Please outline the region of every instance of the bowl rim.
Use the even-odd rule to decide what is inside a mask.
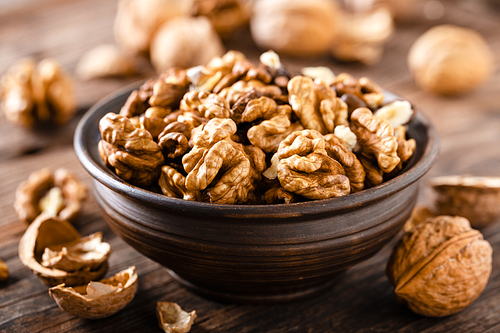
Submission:
[[[101,99],[90,108],[79,121],[74,134],[74,147],[77,157],[82,165],[93,178],[118,194],[122,194],[131,199],[154,206],[187,212],[195,210],[199,214],[205,214],[223,216],[239,216],[243,214],[248,217],[277,216],[283,217],[346,210],[365,205],[372,202],[380,200],[409,186],[418,180],[431,168],[439,153],[439,137],[436,129],[417,107],[412,104],[415,114],[413,121],[418,121],[427,130],[427,145],[421,157],[411,168],[391,179],[371,188],[340,197],[287,204],[243,205],[218,204],[193,201],[170,197],[130,184],[119,177],[109,169],[105,170],[91,156],[85,142],[86,135],[90,134],[89,127],[103,108],[105,108],[116,100],[130,94],[132,90],[137,89],[144,80],[128,85]],[[384,92],[393,99],[402,98],[385,90]],[[97,149],[97,146],[89,149]]]

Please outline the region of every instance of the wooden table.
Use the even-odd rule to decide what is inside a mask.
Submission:
[[[385,274],[385,266],[395,240],[369,260],[349,270],[344,278],[331,290],[316,298],[288,304],[258,306],[220,303],[203,298],[185,289],[172,279],[164,268],[140,254],[113,234],[100,216],[91,192],[75,225],[83,236],[101,230],[114,249],[108,275],[132,265],[137,266],[140,284],[136,297],[124,310],[109,318],[96,321],[81,320],[60,310],[49,296],[46,288],[18,259],[17,246],[26,226],[18,220],[12,205],[16,188],[30,173],[43,167],[72,169],[90,187],[90,177],[80,165],[73,150],[72,135],[78,120],[88,107],[109,93],[129,83],[154,74],[152,69],[143,63],[142,75],[124,80],[112,79],[85,82],[77,81],[79,114],[70,124],[56,131],[30,132],[8,123],[0,115],[0,256],[10,268],[10,277],[0,284],[0,332],[159,332],[155,314],[156,301],[166,300],[177,302],[186,310],[197,310],[198,319],[190,332],[452,332],[500,332],[500,222],[481,230],[494,249],[492,274],[484,293],[470,307],[456,315],[440,319],[420,317],[397,303]],[[439,23],[453,23],[474,28],[484,35],[495,53],[498,66],[500,51],[500,12],[482,8],[477,1],[462,2],[445,1],[445,16],[438,22],[423,21],[399,26],[386,48],[383,60],[373,67],[339,63],[326,56],[307,60],[283,58],[283,62],[294,71],[304,65],[329,65],[336,73],[347,71],[356,76],[367,75],[383,86],[417,104],[436,126],[441,136],[441,155],[426,177],[448,174],[500,175],[500,73],[498,69],[489,82],[473,93],[455,98],[443,98],[419,90],[415,85],[406,66],[406,56],[412,42],[432,25]],[[116,1],[86,0],[5,1],[0,0],[0,74],[21,57],[32,55],[37,58],[56,57],[70,73],[84,52],[97,45],[113,42],[112,27]],[[226,46],[244,51],[255,61],[260,53],[248,37],[248,30],[226,41]],[[425,201],[425,191],[421,191],[420,201]]]

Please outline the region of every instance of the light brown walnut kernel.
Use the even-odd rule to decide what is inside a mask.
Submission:
[[[468,220],[462,217],[442,216],[428,218],[422,223],[416,225],[405,234],[394,250],[387,266],[387,273],[389,280],[394,287],[396,296],[399,302],[406,304],[413,311],[424,316],[441,317],[456,313],[464,309],[480,296],[486,285],[492,269],[492,250],[490,244],[484,240],[480,232],[471,228]]]
[[[412,157],[416,148],[416,142],[413,138],[409,139],[406,139],[406,128],[403,126],[398,126],[394,128],[394,135],[398,144],[397,154],[401,161],[400,163],[406,162]]]
[[[113,113],[109,113],[100,120],[99,125],[102,139],[99,143],[99,152],[105,164],[114,168],[118,176],[136,185],[149,186],[158,180],[161,166],[163,165],[164,161],[160,146],[154,141],[150,133],[144,129],[136,128],[128,118]]]
[[[297,76],[290,80],[288,84],[289,102],[294,112],[298,117],[303,125],[306,129],[315,130],[323,134],[325,134],[327,130],[324,124],[320,113],[316,108],[317,102],[317,98],[313,80],[309,77]]]
[[[196,190],[188,190],[185,185],[186,181],[184,176],[175,169],[167,165],[164,165],[161,170],[161,175],[159,181],[159,185],[163,193],[164,194],[170,197],[179,198],[186,200],[200,201],[201,197],[200,191]]]
[[[319,104],[319,110],[326,128],[327,133],[332,133],[336,126],[342,125],[347,126],[349,125],[348,118],[348,111],[347,104],[339,98],[336,97],[336,93],[322,80],[314,80],[317,100]]]
[[[464,175],[452,175],[433,178],[429,180],[429,184],[433,191],[435,197],[434,202],[435,211],[440,214],[459,215],[469,219],[473,227],[480,228],[484,227],[497,220],[500,216],[500,177],[479,177]]]
[[[289,192],[282,187],[273,187],[265,192],[264,196],[264,200],[265,200],[267,204],[278,204],[282,203],[287,204],[296,202],[298,198],[296,194]]]
[[[189,313],[182,310],[182,309],[177,303],[165,302],[157,302],[156,312],[160,328],[164,330],[167,333],[185,333],[189,332],[194,321],[197,317],[196,312],[194,310]]]
[[[378,165],[383,172],[388,173],[392,171],[400,162],[400,159],[397,154],[398,145],[393,133],[393,129],[389,123],[385,120],[380,118],[374,117],[371,111],[366,108],[358,108],[352,113],[351,118],[352,123],[355,128],[354,131],[358,139],[357,141],[361,147],[362,153],[368,156],[373,156],[377,161]]]
[[[66,220],[72,220],[77,216],[81,209],[81,203],[86,199],[86,186],[78,180],[68,169],[61,168],[53,172],[46,168],[30,174],[27,180],[21,183],[16,190],[16,198],[14,203],[14,207],[21,221],[30,223],[39,215],[43,212],[52,216],[57,216]]]
[[[350,183],[341,164],[327,155],[325,138],[318,131],[310,130],[291,133],[280,145],[277,154],[279,158],[278,171],[278,176],[280,183],[287,191],[296,193],[310,199],[324,199],[346,195],[350,193]]]
[[[336,76],[332,86],[336,91],[338,96],[341,96],[345,94],[350,94],[356,96],[366,103],[369,108],[375,110],[382,106],[384,99],[383,89],[372,80],[366,77],[362,77],[358,79],[355,78],[351,75],[346,73],[342,73]]]
[[[351,193],[360,192],[364,187],[364,183],[366,174],[362,165],[354,153],[349,151],[344,141],[333,134],[328,134],[324,136],[326,144],[326,150],[329,156],[341,163],[344,168],[346,176],[349,178],[351,190]]]
[[[195,111],[199,112],[202,116],[208,119],[219,118],[230,118],[230,111],[228,103],[222,98],[219,95],[207,92],[208,91],[192,91],[185,94],[182,100],[180,105],[180,109],[184,111]]]
[[[381,184],[383,181],[383,172],[377,164],[376,160],[374,160],[361,154],[358,158],[365,172],[365,188],[369,188]]]

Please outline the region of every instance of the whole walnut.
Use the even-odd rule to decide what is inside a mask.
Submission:
[[[272,49],[276,52],[299,56],[308,56],[321,54],[327,51],[336,35],[337,25],[337,8],[332,0],[312,0],[308,1],[296,0],[257,0],[254,6],[254,12],[250,25],[253,39],[261,49]]]
[[[391,283],[395,288],[395,294],[398,301],[407,305],[413,312],[426,316],[439,317],[453,314],[462,310],[478,298],[486,286],[492,269],[492,248],[479,231],[471,229],[469,221],[465,218],[457,216],[453,217],[444,215],[428,218],[423,222],[416,225],[407,232],[394,250],[388,263],[387,274]]]
[[[116,41],[124,50],[132,52],[148,52],[151,39],[158,28],[164,23],[175,17],[189,15],[193,8],[193,4],[194,0],[120,0],[118,4],[118,10],[115,18],[114,27],[114,33]]]
[[[181,17],[173,19],[161,26],[151,41],[150,57],[153,65],[158,72],[163,72],[172,67],[181,67],[185,68],[208,63],[212,58],[220,56],[224,53],[224,47],[219,36],[216,33],[209,20],[205,17]]]
[[[486,41],[480,34],[473,30],[452,25],[441,25],[432,28],[417,39],[410,49],[408,57],[408,64],[416,82],[422,89],[445,95],[450,95],[463,93],[473,90],[489,78],[493,70],[493,54]]]

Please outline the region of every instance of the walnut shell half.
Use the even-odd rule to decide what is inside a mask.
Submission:
[[[49,289],[49,294],[56,302],[59,307],[63,310],[78,317],[88,319],[98,319],[108,317],[119,311],[132,301],[137,291],[138,285],[138,277],[134,265],[108,278],[96,282],[91,280],[88,284],[74,287],[67,287],[63,284],[53,287]]]
[[[156,310],[159,326],[167,333],[185,333],[189,332],[194,321],[197,318],[196,311],[193,311],[189,313],[182,310],[182,309],[177,303],[169,302],[158,302]]]
[[[95,234],[81,239],[75,228],[67,221],[43,213],[30,224],[20,241],[18,251],[21,262],[33,272],[45,285],[54,286],[63,283],[70,286],[79,285],[98,279],[104,275],[108,267],[107,260],[111,252],[111,246],[107,243],[101,242],[101,235]]]
[[[488,281],[492,267],[492,248],[479,231],[471,229],[468,219],[456,216],[438,216],[434,218],[427,218],[424,223],[418,224],[405,234],[400,242],[393,251],[387,267],[387,274],[391,283],[395,288],[396,299],[400,302],[406,304],[413,312],[426,316],[439,317],[453,314],[462,310],[480,296]]]
[[[429,183],[436,196],[435,203],[435,208],[439,214],[454,215],[463,216],[470,220],[472,226],[476,228],[481,228],[496,220],[500,217],[500,177],[481,177],[452,175],[454,176],[444,176],[431,179]]]

